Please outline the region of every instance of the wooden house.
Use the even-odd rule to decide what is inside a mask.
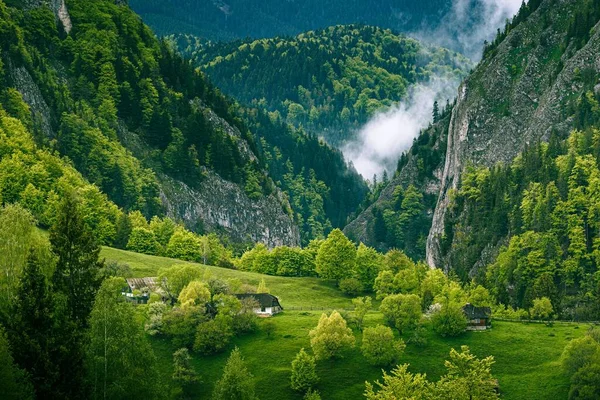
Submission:
[[[477,307],[469,303],[468,302],[462,309],[468,321],[467,330],[485,330],[491,327],[491,311],[490,307]]]
[[[143,278],[126,278],[127,286],[123,290],[122,294],[129,300],[136,303],[146,304],[147,303],[151,293],[162,293],[162,289],[158,283],[157,277],[147,277]]]
[[[277,297],[270,294],[264,293],[247,293],[245,294],[238,294],[234,295],[240,300],[249,299],[255,300],[258,306],[258,307],[253,309],[254,313],[262,317],[269,317],[278,313],[282,311],[283,307],[281,306]]]

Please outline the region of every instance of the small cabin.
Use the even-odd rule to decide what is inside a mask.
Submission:
[[[253,309],[254,313],[261,317],[270,317],[284,310],[282,306],[281,306],[277,297],[270,294],[264,293],[248,293],[244,294],[236,294],[235,296],[241,301],[245,299],[250,299],[255,300],[259,307]]]
[[[157,277],[146,277],[144,278],[126,278],[127,286],[123,290],[122,294],[129,300],[137,304],[146,304],[148,301],[151,293],[154,292],[162,293],[162,289],[158,283]]]
[[[462,309],[468,321],[467,326],[467,330],[485,330],[491,327],[491,311],[490,307],[477,307],[469,303],[462,308]]]

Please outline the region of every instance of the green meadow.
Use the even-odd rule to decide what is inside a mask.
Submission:
[[[457,338],[441,338],[432,332],[431,327],[427,326],[427,345],[422,348],[409,344],[399,363],[408,363],[412,372],[426,373],[430,379],[438,379],[445,371],[444,362],[451,348],[468,345],[473,353],[480,357],[491,355],[495,358],[493,373],[498,380],[503,399],[563,399],[568,397],[569,380],[561,371],[559,360],[563,349],[570,339],[582,336],[590,326],[583,324],[556,324],[550,327],[542,324],[534,324],[494,321],[492,330],[481,332],[468,332]],[[343,295],[330,283],[314,278],[296,278],[276,277],[209,266],[197,265],[224,279],[238,278],[245,283],[256,285],[263,278],[273,294],[279,296],[285,311],[271,319],[276,327],[274,334],[269,338],[262,329],[263,320],[259,321],[261,328],[255,333],[234,339],[231,347],[238,346],[256,380],[257,394],[261,400],[298,399],[303,397],[289,389],[290,363],[300,348],[310,349],[308,333],[317,323],[322,311],[309,309],[342,309],[351,307],[351,299]],[[370,366],[360,352],[361,333],[355,330],[356,346],[340,359],[318,362],[318,373],[321,380],[317,387],[325,400],[361,399],[365,388],[364,382],[378,380],[382,374],[381,368]],[[135,277],[154,276],[161,267],[173,265],[182,262],[166,258],[148,256],[104,247],[102,254],[103,258],[129,264]],[[213,384],[221,375],[229,352],[225,352],[214,356],[194,356],[194,365],[204,382],[198,384],[194,394],[197,399],[209,399]],[[163,373],[170,375],[172,354],[176,349],[168,340],[152,338],[152,342]],[[365,319],[365,327],[383,323],[382,315],[374,309]]]

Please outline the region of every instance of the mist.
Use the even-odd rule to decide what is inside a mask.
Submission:
[[[453,0],[450,10],[442,19],[440,24],[432,29],[426,26],[415,32],[408,34],[423,41],[453,49],[460,52],[474,61],[478,61],[481,59],[484,41],[491,41],[495,38],[498,29],[503,30],[507,19],[511,18],[518,12],[523,0]]]
[[[432,120],[433,106],[434,101],[438,101],[441,109],[445,106],[446,100],[454,98],[459,84],[458,80],[434,79],[429,82],[413,87],[406,100],[386,111],[376,114],[359,132],[356,140],[348,144],[342,148],[345,158],[351,162],[359,173],[366,179],[371,179],[375,174],[380,178],[384,170],[393,175],[400,155],[411,147],[413,140],[423,128],[427,127]]]

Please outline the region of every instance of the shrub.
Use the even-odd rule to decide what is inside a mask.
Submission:
[[[361,350],[363,355],[371,365],[386,366],[396,363],[406,347],[402,339],[395,340],[392,329],[386,326],[378,325],[379,326],[364,329]]]
[[[296,356],[291,365],[292,369],[291,378],[291,389],[298,391],[306,391],[312,388],[319,380],[315,370],[316,366],[315,358],[307,354],[303,348],[302,348]]]
[[[311,345],[316,359],[327,359],[339,356],[343,349],[354,347],[355,339],[351,329],[347,327],[346,321],[342,317],[337,311],[333,311],[329,317],[325,314],[322,315],[316,328],[310,331],[309,335],[311,339]]]
[[[194,350],[202,354],[213,354],[222,351],[229,343],[233,335],[232,323],[230,317],[222,315],[218,315],[212,320],[198,325],[194,343]]]
[[[345,278],[339,281],[339,289],[345,294],[351,296],[355,296],[363,292],[363,285],[358,279],[354,278]]]
[[[441,309],[433,314],[431,319],[433,325],[434,331],[443,337],[451,336],[457,336],[461,334],[466,330],[467,324],[467,320],[460,304],[451,302],[446,304],[442,305]]]

